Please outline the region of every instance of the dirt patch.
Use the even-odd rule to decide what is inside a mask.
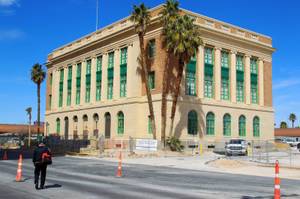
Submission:
[[[213,167],[220,168],[238,168],[247,166],[246,164],[242,162],[237,160],[222,159],[219,159],[212,161],[208,163],[208,165]]]

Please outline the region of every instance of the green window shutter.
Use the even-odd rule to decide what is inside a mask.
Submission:
[[[127,74],[127,64],[125,63],[126,64],[121,64],[120,67],[120,75],[122,76],[126,76]]]
[[[211,112],[209,112],[206,117],[206,134],[209,135],[214,135],[215,118],[214,114]]]
[[[226,136],[230,136],[231,134],[231,116],[229,114],[225,114],[223,118],[223,135]]]
[[[258,74],[253,74],[252,72],[251,77],[251,84],[257,84],[257,78],[258,80],[257,75]]]
[[[243,115],[239,117],[239,136],[244,137],[246,136],[246,120],[245,115],[244,117]]]
[[[113,79],[114,75],[114,69],[112,68],[108,68],[108,79]]]
[[[124,134],[124,116],[123,112],[119,112],[118,115],[118,132],[119,136],[120,134]]]
[[[244,81],[244,72],[242,71],[237,71],[237,74],[236,75],[237,81]]]
[[[250,61],[250,72],[253,74],[257,74],[258,68],[257,59],[255,58],[251,58]]]
[[[255,137],[259,137],[260,135],[260,122],[258,117],[256,117],[258,116],[254,117],[253,122],[253,136]]]
[[[197,112],[195,111],[190,111],[188,114],[188,134],[192,135],[196,135],[198,132],[198,123]]]
[[[221,84],[221,99],[224,100],[229,100],[229,80],[227,79],[222,79]]]
[[[208,76],[213,76],[214,73],[213,68],[214,68],[212,64],[207,64],[206,62],[205,67],[205,75]]]
[[[222,67],[221,70],[221,78],[224,79],[229,79],[229,68]]]
[[[253,104],[257,104],[258,102],[258,93],[257,84],[251,84],[251,101]]]
[[[64,69],[61,69],[60,71],[60,75],[59,90],[59,107],[62,107],[63,103],[63,88],[64,74]]]

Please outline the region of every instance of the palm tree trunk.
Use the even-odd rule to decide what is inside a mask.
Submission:
[[[167,97],[169,85],[169,80],[168,76],[170,71],[169,70],[169,57],[171,56],[169,52],[167,54],[166,63],[164,68],[163,77],[163,83],[162,96],[161,113],[162,122],[161,127],[161,139],[164,149],[166,146],[166,124],[167,106]]]
[[[176,79],[175,84],[175,90],[173,96],[172,106],[171,111],[171,118],[170,116],[171,122],[169,135],[171,136],[173,133],[174,117],[175,119],[176,107],[177,103],[179,94],[180,94],[180,87],[183,74],[184,65],[185,65],[182,59],[180,57],[179,61],[178,70]]]
[[[37,126],[38,124],[37,129],[37,134],[39,137],[40,133],[40,83],[38,83],[37,86],[37,93],[38,103],[37,118]]]
[[[294,120],[292,120],[292,128],[294,128]]]
[[[29,115],[29,125],[28,134],[29,132],[28,139],[28,146],[30,149],[31,143],[31,115]]]
[[[141,55],[140,59],[142,71],[142,75],[144,80],[145,80],[145,86],[147,97],[148,104],[150,115],[152,129],[153,139],[156,139],[156,127],[154,113],[152,98],[148,83],[148,70],[146,66],[145,54],[144,41],[144,37],[143,35],[139,35],[140,47]]]

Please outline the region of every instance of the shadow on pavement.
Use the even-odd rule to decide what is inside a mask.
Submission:
[[[54,188],[59,188],[63,186],[59,184],[54,184],[52,185],[47,185],[46,184],[45,189]]]

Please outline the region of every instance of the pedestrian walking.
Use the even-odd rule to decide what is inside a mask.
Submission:
[[[47,166],[51,164],[52,164],[52,155],[50,149],[47,147],[46,147],[45,143],[41,142],[42,143],[39,143],[37,148],[35,149],[33,153],[33,157],[32,161],[33,161],[35,167],[34,172],[34,180],[35,188],[38,189],[44,189],[45,182],[46,178],[46,174]],[[40,187],[38,187],[39,183],[39,176],[41,175]]]

